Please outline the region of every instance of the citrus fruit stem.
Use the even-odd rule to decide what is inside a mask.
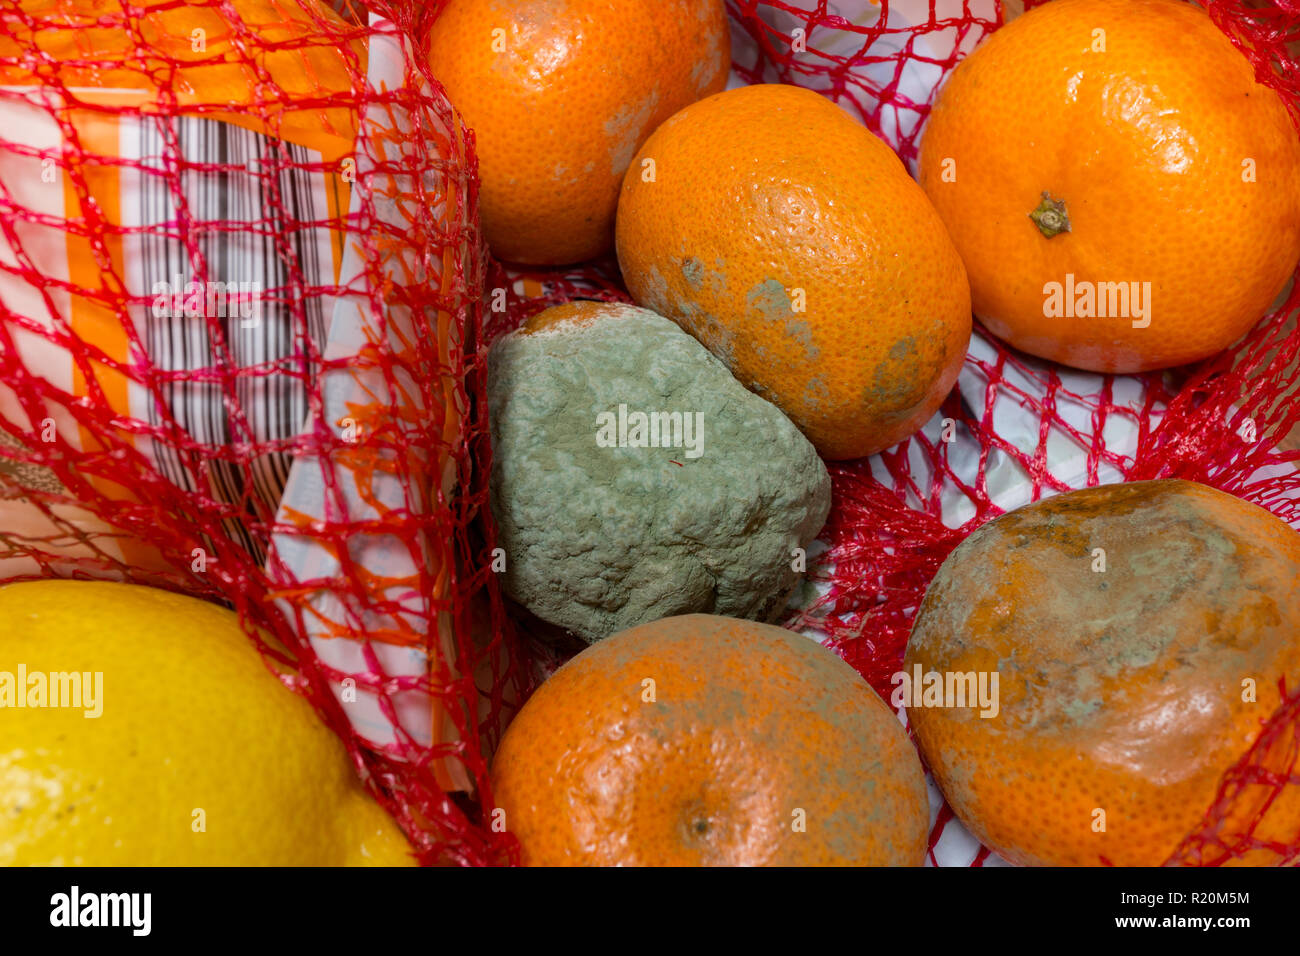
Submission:
[[[1044,237],[1049,239],[1063,232],[1069,232],[1071,228],[1069,219],[1067,215],[1064,200],[1053,200],[1047,191],[1043,191],[1041,202],[1029,215]]]

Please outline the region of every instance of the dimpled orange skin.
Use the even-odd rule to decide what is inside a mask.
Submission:
[[[919,760],[896,716],[847,664],[809,639],[773,626],[713,615],[685,615],[628,629],[582,651],[541,686],[509,726],[493,765],[495,797],[528,865],[921,865],[925,852],[929,822],[926,788]]]
[[[450,0],[433,27],[429,46],[432,70],[475,135],[481,180],[480,205],[484,233],[494,254],[503,260],[536,265],[562,265],[597,257],[611,247],[619,185],[633,153],[658,124],[685,105],[724,88],[730,65],[729,26],[721,0]]]
[[[926,594],[908,645],[904,668],[958,672],[999,671],[1000,712],[987,720],[968,708],[909,707],[909,719],[932,774],[957,815],[978,838],[1013,862],[1034,865],[1162,865],[1212,806],[1221,776],[1245,754],[1280,701],[1278,679],[1285,676],[1289,691],[1300,684],[1300,535],[1262,508],[1202,485],[1176,479],[1105,486],[1058,496],[1000,517],[971,534],[944,563]],[[1271,808],[1255,836],[1286,843],[1300,831],[1300,788],[1289,787]],[[1264,791],[1247,791],[1224,831],[1238,833]],[[1225,861],[1221,848],[1212,845],[1203,853],[1176,862],[1212,864]],[[1276,855],[1260,849],[1230,863],[1276,864]],[[1242,701],[1247,677],[1255,681],[1257,703]],[[1096,810],[1105,811],[1105,832],[1095,832]],[[1105,571],[1093,571],[1098,548],[1104,549]]]
[[[929,202],[889,147],[835,105],[804,88],[767,84],[730,90],[686,108],[659,128],[640,151],[624,180],[616,232],[617,254],[628,289],[639,304],[671,318],[718,356],[741,382],[782,409],[827,459],[852,459],[884,449],[912,434],[934,413],[955,382],[969,341],[971,322],[967,279],[958,254]],[[653,159],[654,182],[648,182],[643,161]]]
[[[943,88],[922,136],[919,180],[949,228],[969,271],[975,315],[995,334],[1022,350],[1082,369],[1126,373],[1174,366],[1205,358],[1229,346],[1265,314],[1300,259],[1300,139],[1278,95],[1254,81],[1252,67],[1199,7],[1174,0],[1053,0],[1002,28],[960,64]],[[1134,328],[1135,315],[1114,318],[1044,317],[1046,283],[1064,283],[1067,273],[1089,283],[1150,282],[1150,326]],[[1064,202],[1071,229],[1048,239],[1028,218],[1045,192]],[[1092,51],[1096,30],[1104,31],[1105,52]]]

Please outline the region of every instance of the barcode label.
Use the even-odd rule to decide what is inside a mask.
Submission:
[[[146,354],[132,357],[154,373],[132,386],[130,413],[171,434],[142,447],[171,483],[208,496],[237,512],[224,523],[229,534],[260,561],[265,557],[265,547],[248,532],[244,519],[271,520],[280,501],[291,463],[289,451],[273,451],[248,462],[241,445],[290,440],[303,426],[315,377],[310,347],[324,342],[332,302],[323,291],[335,281],[325,177],[319,153],[228,123],[196,117],[144,117],[121,124],[121,147],[124,166],[121,187],[124,267],[133,320]]]

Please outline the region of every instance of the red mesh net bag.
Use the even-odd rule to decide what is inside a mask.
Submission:
[[[315,0],[78,0],[0,0],[0,580],[53,575],[107,577],[181,590],[236,607],[258,646],[346,743],[361,777],[404,827],[423,863],[492,864],[518,859],[511,837],[494,829],[488,759],[512,711],[558,659],[514,630],[492,571],[484,365],[487,345],[533,312],[573,297],[626,299],[613,261],[560,271],[516,273],[488,260],[478,230],[473,143],[417,52],[441,3],[318,4]],[[822,596],[786,621],[823,639],[886,695],[924,589],[945,555],[979,523],[1043,495],[1105,481],[1176,476],[1202,481],[1256,502],[1300,528],[1300,454],[1280,444],[1300,418],[1286,391],[1300,364],[1295,291],[1232,352],[1179,373],[1126,377],[1077,373],[1013,353],[977,330],[960,382],[935,420],[909,441],[868,460],[832,466],[834,505],[813,575]],[[842,102],[911,163],[936,85],[1007,14],[995,0],[731,0],[736,82],[797,82]],[[1251,849],[1257,820],[1227,810],[1296,783],[1298,702],[1282,705],[1174,859],[1216,864]],[[1300,7],[1211,0],[1210,14],[1293,106],[1300,104],[1294,46],[1300,38]],[[933,862],[963,865],[989,857],[940,806],[932,838]],[[1300,852],[1298,833],[1274,849],[1293,860]]]
[[[458,795],[487,792],[485,753],[519,684],[504,652],[505,631],[471,525],[481,504],[485,424],[475,403],[484,259],[476,222],[474,162],[469,136],[410,49],[421,23],[416,5],[335,10],[310,0],[117,3],[25,0],[1,5],[0,179],[0,577],[95,576],[181,590],[235,607],[262,651],[347,743],[362,777],[405,827],[424,861],[495,861],[503,850]]]

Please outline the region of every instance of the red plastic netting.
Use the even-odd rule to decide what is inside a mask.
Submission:
[[[524,689],[506,654],[509,635],[473,522],[485,501],[484,474],[475,463],[486,455],[478,344],[485,256],[477,225],[475,164],[470,139],[408,43],[421,27],[415,5],[371,5],[386,21],[340,16],[313,2],[22,2],[0,3],[0,153],[0,437],[1,573],[6,579],[50,575],[109,577],[185,591],[234,606],[264,653],[346,741],[358,770],[405,827],[425,861],[481,862],[509,858],[509,844],[488,837],[466,792],[488,793],[486,758],[510,700]]]
[[[107,576],[186,591],[235,606],[269,659],[347,743],[360,774],[404,826],[425,862],[480,864],[515,860],[511,837],[492,831],[487,760],[511,709],[560,658],[553,647],[515,633],[489,565],[495,538],[486,508],[485,346],[529,314],[572,297],[627,298],[612,260],[573,270],[517,273],[487,260],[477,227],[473,144],[418,55],[439,3],[339,3],[341,17],[310,0],[136,1],[128,14],[119,0],[0,0],[0,427],[0,577]],[[1195,370],[1137,377],[1090,376],[1022,357],[977,332],[960,383],[935,420],[913,439],[870,460],[832,466],[835,502],[814,575],[825,594],[786,623],[818,633],[886,695],[924,588],[947,553],[979,523],[1039,496],[1103,481],[1173,476],[1197,479],[1259,503],[1300,528],[1300,453],[1278,445],[1300,420],[1287,390],[1300,364],[1300,293],[1295,292],[1235,349]],[[913,162],[927,106],[946,72],[1005,17],[996,0],[822,0],[799,3],[732,0],[736,82],[797,82],[836,98]],[[1250,849],[1256,820],[1225,813],[1245,791],[1276,793],[1296,774],[1298,701],[1293,697],[1276,715],[1176,858],[1212,864]],[[1210,13],[1293,106],[1300,106],[1300,5],[1209,1]],[[942,862],[983,862],[988,854],[960,836],[941,807],[931,842]],[[104,88],[157,90],[145,97],[104,95]],[[217,316],[201,301],[210,294],[226,304]],[[1277,850],[1300,855],[1300,833]]]
[[[1300,451],[1279,449],[1279,443],[1300,424],[1300,407],[1289,391],[1300,370],[1300,292],[1294,291],[1235,348],[1197,369],[1129,377],[1094,375],[1063,369],[1009,350],[978,327],[960,382],[935,420],[917,436],[870,460],[831,465],[835,502],[821,539],[828,547],[809,575],[826,586],[821,600],[792,614],[785,624],[821,636],[888,700],[916,610],[933,574],[954,546],[986,520],[1045,495],[1108,481],[1177,477],[1201,481],[1260,504],[1300,530]],[[791,82],[817,90],[846,106],[911,164],[934,90],[959,58],[1000,23],[1007,12],[991,2],[885,3],[729,3],[737,39],[734,75],[741,82]],[[1218,864],[1264,845],[1289,860],[1300,856],[1300,832],[1284,843],[1255,840],[1258,816],[1223,825],[1234,799],[1263,808],[1284,786],[1298,784],[1296,726],[1300,696],[1291,696],[1262,731],[1254,750],[1227,776],[1200,832],[1189,835],[1170,862]],[[1231,2],[1207,3],[1211,15],[1257,65],[1259,75],[1300,115],[1300,8]],[[521,300],[510,303],[505,328],[543,307],[575,297],[620,299],[616,265],[604,263],[587,271],[507,274]],[[965,834],[949,833],[952,812],[943,805],[931,830],[932,862],[983,864],[990,854]]]

